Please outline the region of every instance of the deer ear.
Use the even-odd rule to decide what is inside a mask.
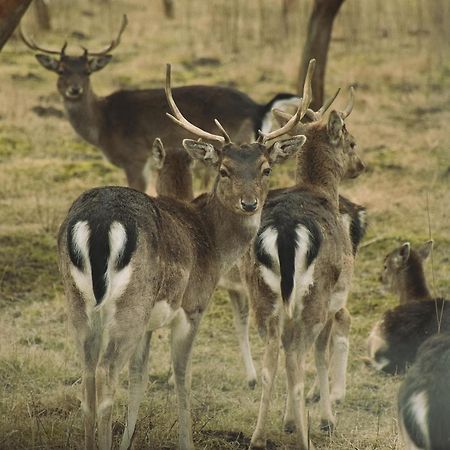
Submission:
[[[344,125],[344,122],[341,116],[337,111],[333,110],[330,114],[327,125],[327,129],[330,140],[332,144],[337,144],[341,138],[342,134],[342,130]]]
[[[281,141],[277,141],[269,150],[269,159],[272,164],[280,163],[284,161],[293,155],[296,154],[306,141],[306,137],[303,135],[298,135],[286,139]]]
[[[399,252],[399,258],[400,256],[399,263],[401,264],[405,264],[409,258],[410,254],[410,243],[408,242],[406,242],[400,247]]]
[[[429,240],[418,249],[417,251],[419,255],[422,260],[426,260],[430,255],[433,247],[433,240]]]
[[[162,142],[160,138],[156,138],[153,143],[152,148],[152,155],[154,162],[154,167],[159,170],[163,167],[165,159],[166,153]]]
[[[199,160],[209,165],[214,165],[218,163],[219,159],[219,151],[211,144],[202,141],[198,141],[190,139],[184,139],[182,143],[185,149],[191,157],[195,160]]]
[[[111,61],[112,57],[112,55],[101,55],[103,56],[95,57],[89,59],[88,64],[89,69],[90,73],[101,70],[102,69]]]
[[[55,58],[53,58],[47,55],[41,54],[36,54],[35,56],[38,62],[46,69],[51,71],[58,72],[59,64],[59,60]]]

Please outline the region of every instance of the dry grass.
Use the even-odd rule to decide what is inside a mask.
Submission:
[[[332,437],[319,433],[317,406],[311,406],[312,436],[318,448],[351,449],[400,449],[395,409],[396,395],[401,378],[386,377],[369,370],[361,361],[370,327],[385,309],[395,304],[395,298],[380,295],[377,279],[385,252],[404,239],[419,243],[429,238],[428,207],[435,246],[433,292],[449,296],[449,271],[450,237],[448,232],[450,163],[448,136],[450,116],[449,5],[446,0],[396,0],[391,2],[347,0],[337,21],[330,56],[327,80],[329,91],[357,83],[357,104],[348,124],[369,167],[368,173],[343,187],[345,194],[369,207],[370,227],[367,239],[380,238],[360,251],[349,305],[353,316],[348,394],[345,403],[337,407],[338,428]],[[64,301],[56,265],[55,232],[71,202],[84,190],[92,186],[125,182],[123,174],[103,160],[99,152],[80,140],[64,118],[40,117],[31,110],[35,105],[51,106],[62,111],[53,74],[43,71],[19,41],[11,41],[0,56],[0,389],[0,449],[82,448],[82,416],[77,398],[80,372],[71,339],[67,335]],[[111,66],[93,77],[94,88],[102,95],[124,86],[162,86],[165,62],[173,62],[175,83],[222,83],[235,85],[263,103],[276,92],[293,90],[310,2],[299,0],[286,29],[277,0],[254,1],[177,1],[177,19],[171,23],[163,18],[159,2],[136,0],[113,2],[109,8],[100,2],[54,0],[54,33],[35,32],[40,42],[58,47],[67,36],[75,52],[77,43],[96,48],[107,41],[118,25],[122,11],[128,13],[130,24]],[[194,439],[199,449],[246,448],[255,424],[260,390],[247,391],[233,330],[230,307],[223,292],[218,292],[204,321],[194,353],[193,374],[193,397]],[[176,398],[167,385],[169,353],[165,331],[154,337],[149,388],[141,409],[136,440],[137,448],[167,449],[176,447]],[[284,381],[279,375],[268,430],[270,449],[293,445],[292,437],[281,433]],[[114,432],[119,438],[125,411],[125,389],[119,389]],[[251,341],[258,367],[262,352],[261,341],[252,330]],[[274,184],[290,184],[290,170],[277,172]],[[218,58],[219,67],[193,64],[200,57]],[[24,19],[28,31],[36,30],[31,13]],[[85,42],[70,36],[75,29],[87,35]]]

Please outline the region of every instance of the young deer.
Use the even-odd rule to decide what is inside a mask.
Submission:
[[[126,16],[124,16],[122,25],[116,38],[104,49],[98,52],[92,52],[85,49],[81,56],[70,56],[65,53],[67,42],[59,52],[41,48],[21,32],[22,39],[29,48],[42,53],[36,54],[37,61],[46,69],[58,73],[57,86],[70,122],[75,131],[89,143],[99,148],[110,162],[125,171],[129,186],[142,191],[146,191],[150,178],[150,169],[152,164],[151,146],[157,136],[166,144],[168,157],[172,150],[181,152],[180,143],[183,138],[191,138],[192,134],[174,125],[165,115],[168,107],[163,89],[120,90],[104,97],[99,97],[94,93],[90,80],[91,74],[104,68],[112,59],[110,52],[119,45],[121,36],[127,24]],[[229,87],[194,85],[174,89],[174,98],[188,117],[204,129],[211,132],[215,126],[211,118],[216,116],[227,130],[233,141],[239,143],[252,141],[256,133],[269,119],[271,106],[288,102],[298,98],[290,94],[277,94],[266,106],[255,102],[242,92]],[[189,165],[188,159],[179,158],[177,162]]]
[[[388,254],[385,259],[381,280],[385,288],[399,296],[400,305],[384,313],[382,320],[376,323],[369,336],[368,345],[369,361],[374,368],[392,374],[404,372],[407,367],[415,360],[418,348],[427,338],[442,331],[450,331],[450,302],[442,298],[433,299],[427,286],[423,268],[424,263],[431,253],[433,242],[429,241],[417,249],[412,249],[408,241]]]
[[[450,334],[447,332],[428,338],[419,348],[416,361],[409,370],[400,388],[398,398],[398,414],[401,434],[407,450],[444,450],[450,448]]]
[[[232,143],[220,123],[216,121],[223,135],[214,135],[191,124],[183,117],[175,104],[170,87],[170,67],[168,67],[166,82],[167,100],[174,115],[173,120],[191,133],[214,142],[215,146],[207,142],[184,139],[183,146],[192,157],[214,167],[217,175],[212,192],[204,196],[203,201],[191,204],[164,197],[154,199],[133,189],[122,187],[97,188],[86,192],[74,202],[60,230],[58,239],[59,259],[68,305],[68,314],[83,365],[83,386],[86,448],[92,449],[95,445],[95,427],[97,422],[99,447],[103,450],[111,448],[111,416],[114,393],[119,373],[125,365],[129,363],[129,400],[127,424],[121,443],[121,450],[129,447],[134,431],[140,402],[145,390],[150,340],[153,330],[165,326],[171,327],[171,349],[178,403],[179,448],[193,450],[190,410],[190,366],[192,346],[202,317],[220,277],[242,254],[255,236],[258,229],[262,207],[268,190],[268,179],[273,165],[296,153],[305,141],[305,136],[296,136],[269,146],[264,141],[238,146]],[[292,122],[267,137],[272,138],[283,134],[299,120],[304,112],[299,108]]]
[[[320,405],[323,428],[332,429],[334,422],[330,401],[326,350],[335,314],[344,307],[350,285],[354,258],[349,234],[339,213],[338,186],[344,176],[355,177],[365,168],[355,150],[354,138],[346,129],[344,121],[353,108],[353,90],[351,101],[343,112],[332,111],[326,124],[320,121],[309,124],[299,124],[295,129],[303,129],[308,136],[306,144],[298,155],[296,185],[267,200],[263,211],[261,224],[253,249],[247,252],[241,270],[246,281],[259,332],[266,342],[262,372],[262,395],[257,425],[251,440],[251,448],[265,448],[265,426],[278,359],[280,341],[285,351],[288,395],[284,423],[285,430],[297,432],[297,447],[305,450],[310,448],[305,420],[304,389],[304,361],[309,348],[315,343],[315,353],[320,389]]]

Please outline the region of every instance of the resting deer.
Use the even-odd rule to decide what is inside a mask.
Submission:
[[[400,431],[407,450],[445,450],[450,448],[450,334],[447,332],[428,338],[419,348],[416,361],[409,370],[400,388],[398,398],[398,412]]]
[[[190,410],[190,366],[192,347],[203,314],[207,307],[220,276],[230,268],[250,244],[258,229],[263,204],[268,191],[268,179],[273,165],[282,161],[298,151],[305,141],[305,136],[297,136],[266,146],[266,140],[279,137],[297,123],[305,112],[300,107],[290,123],[253,144],[234,145],[220,123],[215,121],[223,134],[215,135],[193,125],[185,119],[174,102],[170,86],[170,66],[165,80],[167,100],[174,115],[169,117],[191,133],[215,143],[185,139],[182,144],[191,157],[213,166],[217,176],[211,193],[204,196],[202,201],[191,204],[164,197],[154,199],[131,188],[119,187],[96,188],[86,192],[75,201],[60,229],[58,240],[59,260],[68,306],[69,321],[74,331],[83,366],[83,403],[85,414],[85,440],[87,449],[95,446],[95,427],[97,423],[99,447],[103,450],[111,448],[111,415],[115,388],[120,370],[129,363],[129,400],[127,424],[121,443],[122,450],[129,447],[134,431],[140,402],[145,390],[151,331],[164,326],[171,327],[171,350],[178,404],[179,444],[180,449],[193,449]]]
[[[345,176],[356,177],[365,167],[356,152],[354,137],[347,131],[344,121],[353,108],[353,90],[352,99],[343,112],[332,111],[326,124],[320,121],[309,124],[298,124],[295,129],[302,129],[308,135],[307,142],[298,155],[296,186],[268,199],[264,208],[260,227],[253,249],[246,253],[241,269],[247,285],[259,332],[266,344],[263,361],[262,376],[262,395],[257,424],[251,440],[251,448],[266,448],[265,427],[278,360],[280,342],[285,352],[288,396],[284,421],[285,430],[297,432],[296,446],[305,450],[310,448],[305,420],[304,389],[304,363],[308,351],[315,342],[315,353],[320,389],[320,408],[323,428],[332,429],[334,422],[330,400],[326,350],[335,314],[344,307],[350,285],[354,257],[348,232],[339,213],[338,194],[339,181]]]
[[[393,374],[403,372],[415,360],[418,348],[427,338],[441,331],[450,331],[450,302],[442,298],[433,298],[427,286],[423,266],[432,251],[433,241],[429,241],[417,249],[411,248],[410,243],[406,242],[388,254],[385,259],[381,280],[383,286],[399,296],[400,305],[385,312],[381,321],[377,322],[371,332],[368,341],[369,363],[378,370]]]
[[[72,56],[65,53],[67,43],[58,51],[42,48],[21,32],[22,39],[29,48],[40,53],[36,54],[37,61],[46,69],[58,74],[57,86],[70,122],[75,131],[87,142],[99,148],[110,162],[125,171],[129,187],[146,192],[150,179],[150,170],[152,165],[151,148],[156,137],[160,138],[168,150],[167,158],[172,150],[180,152],[180,143],[183,138],[194,137],[191,133],[174,125],[165,115],[168,106],[163,89],[120,90],[104,97],[97,96],[91,86],[90,75],[104,68],[112,59],[111,52],[119,45],[122,34],[128,22],[125,15],[122,25],[116,38],[103,50],[95,52],[85,49],[81,56]],[[229,87],[194,85],[174,89],[174,97],[187,116],[205,130],[212,131],[215,126],[211,117],[216,117],[227,130],[233,141],[239,143],[252,141],[258,129],[269,126],[271,107],[285,102],[290,102],[298,97],[290,94],[278,94],[266,105],[258,104],[242,92]],[[189,163],[186,158],[180,158],[179,162]]]

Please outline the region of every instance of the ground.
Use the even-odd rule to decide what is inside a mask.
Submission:
[[[358,256],[349,306],[353,318],[346,402],[336,407],[337,429],[332,437],[320,432],[317,406],[310,406],[312,440],[318,449],[400,449],[395,399],[402,377],[389,377],[374,372],[363,363],[368,332],[384,310],[397,304],[395,297],[381,293],[378,278],[386,252],[405,240],[418,245],[432,237],[435,242],[433,255],[425,270],[434,295],[450,296],[449,265],[450,246],[449,217],[450,155],[448,139],[450,115],[449,5],[444,0],[399,0],[388,2],[347,0],[336,23],[330,51],[326,84],[328,94],[340,86],[344,92],[336,106],[344,106],[347,86],[356,86],[356,104],[347,124],[369,169],[359,179],[345,183],[341,192],[368,208],[369,230]],[[71,202],[83,191],[96,185],[125,184],[123,173],[103,159],[101,153],[77,137],[65,118],[53,74],[44,70],[19,40],[12,39],[0,55],[0,387],[0,449],[83,448],[82,413],[79,407],[80,368],[66,324],[65,303],[57,267],[55,235]],[[24,19],[24,28],[42,44],[59,48],[67,37],[70,53],[79,51],[77,44],[99,49],[116,32],[122,12],[128,13],[129,25],[109,67],[91,78],[96,92],[101,96],[120,88],[162,87],[166,61],[173,64],[173,85],[196,83],[234,85],[262,103],[278,92],[294,91],[310,2],[294,1],[291,17],[284,22],[279,2],[272,0],[250,1],[176,2],[176,20],[165,20],[159,3],[149,6],[142,0],[111,3],[57,0],[52,5],[54,30],[47,34],[36,29],[32,10]],[[193,427],[197,449],[228,449],[247,448],[256,420],[261,389],[248,390],[233,329],[230,305],[224,292],[217,291],[202,325],[193,358]],[[162,331],[153,338],[149,387],[141,408],[135,442],[136,448],[173,449],[177,443],[176,397],[168,386],[169,360],[167,333]],[[280,366],[268,430],[269,448],[286,448],[293,444],[293,438],[281,431],[284,400],[284,369]],[[125,373],[114,412],[114,436],[119,439],[125,415],[126,383]],[[274,170],[273,186],[286,186],[292,183],[292,165]],[[262,354],[262,343],[252,326],[251,343],[258,370]]]

